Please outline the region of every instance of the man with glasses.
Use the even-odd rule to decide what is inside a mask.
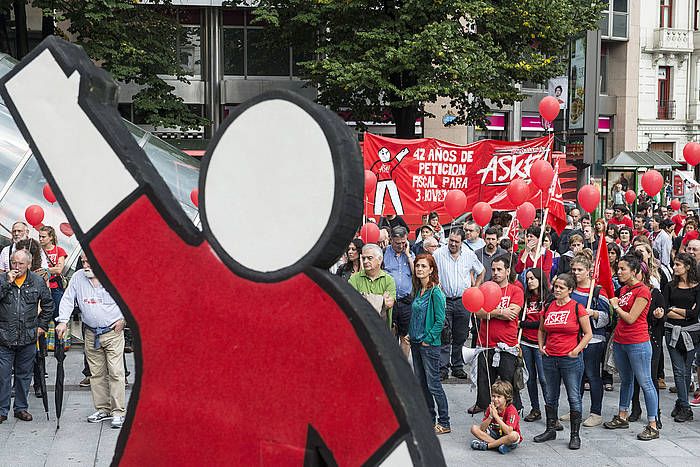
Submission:
[[[19,221],[13,224],[11,229],[12,243],[4,248],[0,254],[0,272],[6,272],[10,270],[10,257],[13,251],[15,251],[17,242],[29,238],[29,230],[26,223]]]
[[[386,249],[384,253],[384,268],[394,280],[396,287],[396,300],[393,310],[393,325],[395,326],[401,349],[408,359],[410,351],[410,342],[407,338],[412,309],[412,277],[415,257],[408,247],[408,230],[401,226],[397,226],[392,229],[390,245]]]
[[[85,331],[85,350],[91,374],[90,386],[96,412],[86,418],[89,423],[97,423],[111,419],[111,427],[117,429],[122,427],[126,409],[124,352],[125,343],[124,334],[125,320],[116,302],[96,277],[84,252],[81,256],[83,268],[74,273],[65,291],[60,303],[56,329],[57,337],[62,340],[67,331],[67,326],[76,302],[80,309]]]
[[[377,244],[366,244],[362,249],[361,261],[364,268],[353,274],[348,281],[350,285],[367,298],[371,295],[375,295],[383,297],[383,306],[386,310],[386,317],[387,327],[391,330],[392,322],[392,309],[396,300],[396,285],[394,279],[385,271],[381,269],[383,257],[382,249]]]
[[[54,302],[44,279],[29,270],[33,256],[26,250],[17,250],[10,257],[10,271],[0,276],[0,423],[7,420],[10,407],[12,373],[14,369],[14,380],[15,398],[13,410],[15,418],[24,421],[32,421],[32,415],[27,411],[28,407],[27,397],[33,373],[37,337],[47,331],[54,311]]]
[[[481,227],[473,221],[469,221],[464,224],[464,231],[466,234],[466,239],[465,243],[473,253],[485,246],[485,242],[480,236],[481,231]]]
[[[446,307],[445,314],[452,331],[452,343],[443,343],[441,350],[440,367],[441,380],[447,379],[450,367],[453,376],[465,380],[468,376],[464,370],[464,362],[462,354],[462,347],[466,341],[469,327],[469,314],[462,302],[462,297],[464,290],[472,286],[477,286],[482,282],[484,275],[484,268],[473,251],[463,245],[465,234],[462,229],[456,228],[450,233],[447,246],[439,249],[434,254],[441,286],[446,295]]]

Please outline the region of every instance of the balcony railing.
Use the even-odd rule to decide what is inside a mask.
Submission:
[[[665,100],[657,100],[657,120],[670,120],[675,118],[675,101]]]
[[[692,32],[684,29],[658,28],[654,30],[652,47],[654,51],[675,53],[682,52],[693,52],[693,36]]]

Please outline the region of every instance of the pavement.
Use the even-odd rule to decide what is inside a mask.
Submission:
[[[664,423],[660,439],[647,442],[637,441],[636,436],[644,427],[642,421],[632,423],[630,430],[607,430],[602,427],[581,428],[582,448],[576,452],[568,449],[568,422],[562,422],[566,431],[558,432],[556,440],[540,444],[532,443],[532,438],[544,430],[544,420],[531,423],[521,422],[521,430],[525,440],[516,450],[504,456],[495,451],[477,452],[470,449],[471,438],[470,425],[480,423],[483,413],[473,417],[465,412],[476,400],[476,390],[461,380],[450,378],[444,385],[448,397],[452,432],[439,437],[448,466],[480,465],[512,467],[516,465],[539,466],[651,466],[664,465],[697,467],[700,463],[700,410],[696,410],[696,421],[675,424],[669,415],[675,401],[675,395],[666,390],[661,390],[662,419]],[[56,420],[53,397],[56,362],[51,355],[47,359],[50,420],[46,420],[41,400],[29,392],[30,410],[34,417],[33,422],[23,422],[12,417],[0,425],[0,466],[108,466],[111,462],[119,431],[110,427],[109,422],[90,424],[84,420],[94,411],[89,388],[80,388],[78,384],[83,377],[81,372],[83,363],[82,347],[76,345],[65,355],[66,387],[60,430],[56,430]],[[616,413],[619,385],[616,381],[615,391],[604,393],[603,416],[607,421]],[[132,372],[129,381],[134,382],[134,369],[133,354],[127,354],[127,366]],[[673,383],[670,362],[666,358],[666,381],[670,387]],[[584,420],[588,415],[590,403],[589,393],[584,394]],[[569,410],[563,389],[560,409],[561,415]],[[521,393],[527,414],[530,408],[526,389]]]

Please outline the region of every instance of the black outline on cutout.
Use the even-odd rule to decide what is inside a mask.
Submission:
[[[140,197],[146,195],[163,217],[166,223],[188,244],[196,246],[205,238],[189,221],[162,179],[124,125],[116,109],[116,85],[108,74],[94,66],[82,49],[55,37],[48,37],[0,82],[0,93],[23,135],[28,142],[46,178],[75,231],[77,237],[99,278],[121,308],[135,332],[134,338],[140,343],[138,326],[125,302],[109,280],[89,246],[94,237]],[[271,92],[238,107],[212,143],[212,149],[232,120],[250,106],[267,99],[286,99],[300,106],[317,120],[328,140],[335,169],[335,194],[329,223],[309,255],[290,267],[269,274],[247,270],[227,256],[221,256],[222,261],[237,275],[260,282],[278,281],[300,273],[307,275],[332,297],[351,323],[359,339],[364,346],[397,417],[399,428],[365,464],[377,465],[405,440],[414,465],[445,465],[441,449],[433,430],[422,395],[408,364],[376,313],[367,302],[346,283],[339,281],[321,268],[329,266],[348,244],[360,222],[362,210],[363,175],[362,162],[358,147],[350,131],[340,119],[329,111],[289,92]],[[37,56],[48,49],[67,76],[78,70],[81,76],[78,103],[138,183],[138,188],[108,213],[88,232],[82,231],[23,122],[4,85]],[[119,437],[112,464],[118,464],[128,439],[140,391],[143,362],[141,352],[135,354],[137,376],[129,403],[127,417]],[[200,197],[205,196],[203,182],[209,160],[206,156],[200,177]],[[207,238],[213,246],[219,244]]]

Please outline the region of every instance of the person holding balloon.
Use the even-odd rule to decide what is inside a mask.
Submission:
[[[478,357],[477,400],[475,405],[470,409],[470,413],[478,413],[488,407],[490,395],[490,385],[497,377],[514,385],[515,368],[518,356],[518,327],[520,312],[524,305],[524,294],[521,288],[509,282],[509,278],[511,270],[511,261],[508,255],[496,257],[492,262],[492,281],[484,283],[481,288],[485,296],[483,308],[476,312],[476,317],[481,320],[477,341],[477,346],[487,348]],[[522,408],[522,404],[519,392],[515,391],[513,402],[518,411]]]

